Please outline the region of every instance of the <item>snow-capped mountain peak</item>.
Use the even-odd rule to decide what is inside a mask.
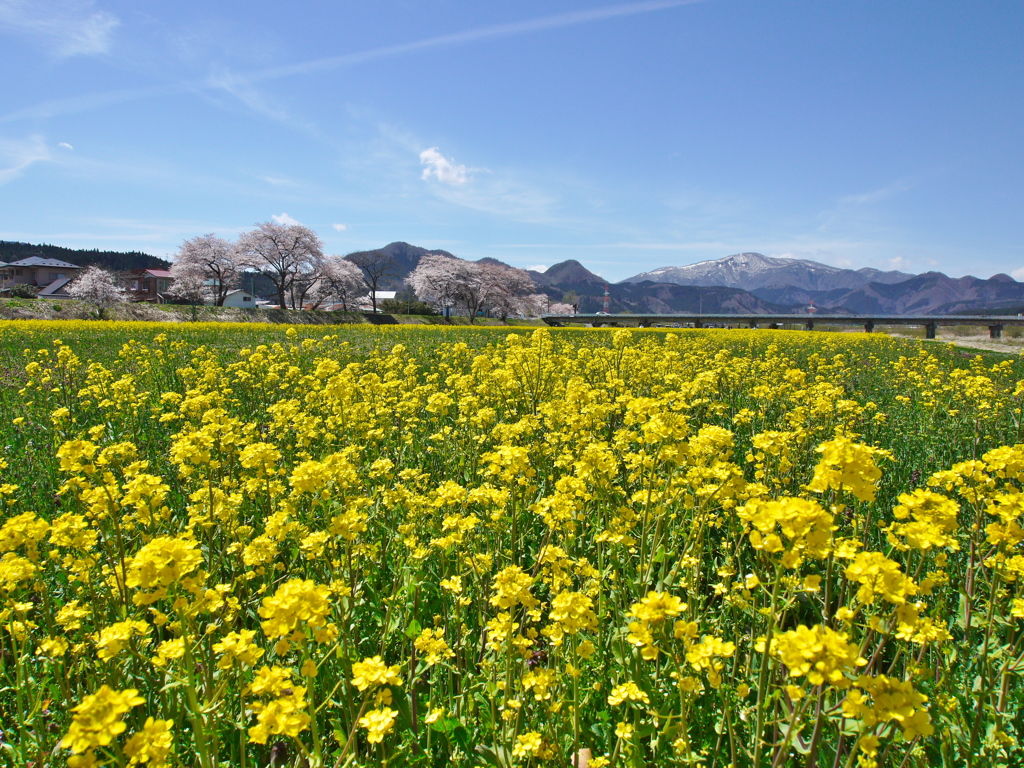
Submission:
[[[808,260],[780,257],[771,257],[755,252],[745,252],[718,259],[677,267],[663,267],[628,278],[622,283],[656,282],[704,286],[722,286],[751,290],[771,286],[792,286],[810,290],[848,289],[861,287],[869,282],[898,282],[911,276],[900,272],[881,273],[870,269],[870,275]]]

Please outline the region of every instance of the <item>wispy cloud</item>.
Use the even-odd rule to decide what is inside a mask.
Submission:
[[[282,225],[291,226],[299,225],[300,222],[285,212],[280,214],[271,215],[272,220],[277,223]]]
[[[913,188],[913,184],[906,180],[897,180],[897,181],[877,189],[863,193],[848,195],[841,198],[839,202],[843,204],[868,205],[883,201],[901,193],[908,191]]]
[[[120,103],[170,94],[190,90],[185,86],[172,86],[162,85],[152,87],[125,89],[85,94],[68,98],[47,100],[0,116],[0,123],[29,119],[35,120],[48,118],[60,115],[91,111]]]
[[[482,27],[405,43],[241,73],[217,68],[202,82],[93,93],[65,99],[51,100],[16,110],[0,117],[0,122],[50,117],[62,114],[93,110],[117,103],[183,91],[201,92],[205,90],[224,91],[255,111],[267,117],[316,133],[316,128],[297,119],[256,91],[252,86],[258,81],[332,70],[375,60],[429,51],[434,49],[539,32],[629,16],[656,12],[709,0],[646,0],[642,1]],[[107,50],[110,44],[110,35],[119,22],[114,16],[97,11],[82,24],[74,25],[69,14],[64,16],[64,40],[74,41],[76,33],[85,37],[76,44],[65,43],[62,49],[69,55],[81,52]],[[28,13],[25,9],[55,7],[62,4],[75,8],[93,8],[92,0],[52,0],[50,5],[40,5],[32,0],[0,0],[0,28],[5,26],[27,32],[28,18],[45,18],[41,12]],[[51,18],[60,18],[60,14],[51,14]]]
[[[280,97],[270,96],[257,88],[253,79],[245,74],[237,73],[222,66],[218,66],[210,74],[202,85],[193,90],[207,97],[210,92],[222,91],[240,102],[246,107],[257,114],[322,141],[325,139],[318,127],[311,122],[286,109],[284,100]]]
[[[397,56],[440,48],[514,36],[597,22],[610,19],[654,12],[706,1],[702,0],[643,0],[643,1],[546,16],[520,21],[487,26],[359,52],[315,59],[299,63],[266,69],[251,75],[257,79],[272,78],[313,73],[319,71],[335,69],[372,60]]]
[[[337,232],[342,232],[346,231],[349,227],[345,224],[339,223],[333,223],[332,228]]]
[[[20,176],[28,167],[37,162],[50,160],[50,152],[42,136],[34,135],[24,140],[0,138],[0,187]]]
[[[45,47],[58,57],[104,54],[110,50],[114,30],[120,23],[119,19],[111,13],[98,9],[92,0],[0,0],[0,28],[24,36]]]
[[[267,176],[260,177],[260,179],[265,182],[274,186],[293,186],[296,184],[293,180],[281,177]]]
[[[543,189],[517,178],[510,172],[499,172],[491,176],[472,178],[465,184],[432,184],[430,191],[438,198],[450,204],[522,223],[556,223],[555,210],[559,202],[559,198]]]
[[[60,147],[68,150],[72,150],[75,148],[69,143],[65,142],[61,142],[57,145]]]
[[[443,184],[458,185],[466,184],[469,180],[469,169],[464,165],[456,163],[442,155],[436,146],[420,152],[420,162],[424,167],[421,178],[428,181],[432,178]]]

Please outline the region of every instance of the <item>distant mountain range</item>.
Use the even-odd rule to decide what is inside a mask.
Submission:
[[[800,310],[813,303],[819,310],[840,314],[950,314],[983,309],[995,310],[1019,306],[1024,299],[1024,285],[1006,274],[998,274],[986,280],[974,277],[951,278],[940,272],[932,272],[916,275],[895,271],[884,271],[868,268],[857,270],[844,269],[808,260],[769,257],[756,253],[742,253],[724,258],[681,267],[665,267],[628,278],[622,284],[655,286],[665,283],[696,286],[722,285],[747,291],[763,301]]]
[[[721,285],[704,287],[679,285],[666,282],[633,284],[626,282],[608,285],[605,279],[591,272],[576,260],[568,260],[551,266],[544,272],[528,271],[538,288],[555,302],[562,301],[566,294],[573,292],[579,297],[579,310],[585,314],[603,310],[605,285],[609,291],[609,311],[660,314],[679,312],[742,313],[782,312],[785,308],[760,298],[745,290]]]
[[[876,269],[866,268],[854,271],[807,260],[771,257],[748,252],[680,267],[665,267],[628,278],[623,283],[653,282],[705,286],[719,285],[753,291],[754,289],[788,287],[816,291],[859,288],[872,282],[885,283],[898,283],[913,276],[899,271],[884,272]]]

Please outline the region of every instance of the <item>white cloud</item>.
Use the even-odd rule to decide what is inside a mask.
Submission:
[[[1024,281],[1024,266],[1015,270],[1013,270],[1010,274],[1014,279],[1020,281]]]
[[[113,31],[120,23],[119,19],[111,13],[97,9],[93,0],[0,0],[0,28],[28,37],[48,48],[52,53],[60,57],[103,54],[110,50]]]
[[[0,137],[0,187],[20,176],[24,170],[36,162],[50,160],[50,152],[41,136],[35,135],[25,140],[11,140]]]
[[[281,177],[263,176],[260,179],[272,185],[279,186],[292,186],[296,183],[289,179]]]
[[[527,270],[534,271],[543,273],[547,271],[548,266],[543,264],[537,264],[539,265],[528,266],[524,268]]]
[[[463,185],[469,181],[469,169],[464,165],[458,164],[444,157],[436,146],[420,152],[420,163],[425,166],[421,178],[425,180],[436,178],[438,182],[454,185]]]
[[[277,223],[282,225],[291,226],[299,225],[301,223],[287,213],[276,214],[271,216],[272,220]]]
[[[66,142],[60,142],[58,145],[59,147],[64,148],[68,150],[72,150],[74,149],[72,145]]]
[[[346,231],[349,227],[345,224],[339,223],[333,223],[332,226],[333,229],[338,232],[342,232]]]

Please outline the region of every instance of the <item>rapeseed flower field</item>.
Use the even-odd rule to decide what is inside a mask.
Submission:
[[[3,422],[0,426],[0,763],[23,766],[677,766],[1007,766],[1024,764],[1024,586],[1024,445],[1020,444],[1024,369],[1019,361],[964,356],[953,349],[866,335],[739,331],[542,330],[168,326],[71,322],[0,324]]]

